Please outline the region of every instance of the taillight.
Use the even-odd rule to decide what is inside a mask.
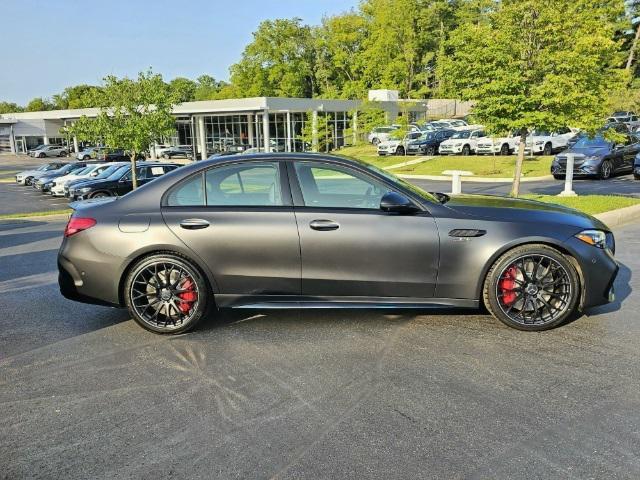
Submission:
[[[88,229],[92,227],[97,223],[95,219],[91,218],[71,217],[65,229],[64,234],[65,237],[69,237],[84,230]]]

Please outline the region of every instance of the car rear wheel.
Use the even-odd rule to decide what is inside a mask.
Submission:
[[[510,153],[509,145],[507,144],[503,144],[501,147],[500,151],[500,155],[505,156],[509,155]]]
[[[155,254],[144,258],[133,267],[127,276],[125,284],[125,299],[127,307],[134,320],[145,329],[158,333],[178,334],[193,328],[205,315],[210,302],[207,283],[204,277],[192,262],[177,254]]]
[[[425,154],[429,156],[434,156],[436,153],[436,148],[433,146],[427,146],[425,150]]]
[[[599,178],[603,180],[606,180],[610,178],[612,173],[612,165],[610,161],[606,160],[604,161],[603,161],[600,167],[599,174]]]
[[[470,147],[469,145],[464,145],[462,149],[462,155],[466,156],[470,155],[471,152]]]
[[[553,150],[552,145],[551,143],[546,143],[543,150],[543,155],[547,156],[551,155]]]
[[[571,261],[560,252],[545,245],[526,245],[507,252],[498,259],[491,268],[485,280],[483,294],[485,306],[494,317],[512,328],[529,331],[538,331],[550,329],[560,325],[569,319],[574,313],[579,300],[580,284],[578,275]]]

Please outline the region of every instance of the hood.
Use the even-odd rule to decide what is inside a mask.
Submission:
[[[566,157],[566,154],[569,153],[586,156],[603,156],[608,154],[611,152],[611,148],[608,146],[603,146],[601,147],[583,147],[579,148],[573,147],[563,152],[558,156]]]
[[[33,175],[37,173],[39,174],[44,172],[36,170],[28,170],[24,171],[17,173],[17,176],[29,176]]]
[[[103,184],[109,184],[113,182],[112,180],[104,179],[85,179],[81,178],[73,182],[73,186],[76,187],[82,185],[83,187],[90,186],[92,187],[95,186]]]
[[[378,145],[378,147],[382,147],[395,146],[399,145],[401,142],[401,140],[388,140],[386,141],[380,142]]]
[[[609,230],[605,224],[593,217],[580,211],[559,205],[524,199],[485,195],[456,195],[451,197],[445,206],[463,214],[491,220],[539,223],[551,223],[566,226],[574,226],[580,229],[594,228],[604,230]]]

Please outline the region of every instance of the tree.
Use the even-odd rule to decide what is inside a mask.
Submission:
[[[319,112],[317,114],[317,121],[315,125],[313,119],[313,112],[307,112],[303,128],[301,134],[296,138],[299,140],[308,145],[312,145],[313,152],[324,151],[329,152],[334,141],[332,125],[330,121],[330,114]]]
[[[74,86],[68,87],[60,94],[54,95],[52,99],[56,109],[71,109],[90,108],[96,106],[95,102],[96,94],[100,87],[83,84]]]
[[[181,77],[177,77],[169,82],[169,88],[171,89],[178,100],[178,102],[189,102],[195,100],[195,94],[197,89],[197,85],[194,81],[187,78]]]
[[[614,39],[615,24],[609,20],[622,5],[618,0],[603,1],[595,3],[589,0],[574,0],[570,2],[541,2],[537,0],[503,0],[502,5],[490,14],[489,22],[476,24],[464,23],[453,31],[446,45],[446,54],[441,58],[438,73],[446,86],[444,93],[475,102],[474,114],[493,133],[520,131],[520,142],[512,191],[512,195],[518,195],[528,129],[552,130],[562,127],[571,126],[593,131],[601,125],[607,112],[606,94],[620,83],[622,76],[619,68],[618,44]]]
[[[31,112],[52,110],[55,109],[55,105],[48,100],[41,97],[36,97],[29,102],[26,107],[25,111]]]
[[[354,130],[359,133],[357,134],[358,143],[363,143],[367,141],[367,134],[377,127],[384,125],[386,122],[386,113],[377,102],[363,101],[359,106],[357,110],[351,113],[352,117],[349,131],[344,133],[347,135],[352,135]]]
[[[194,100],[198,101],[201,100],[209,100],[218,99],[221,91],[228,86],[227,82],[214,80],[216,79],[211,76],[207,75],[202,75],[197,78],[194,96]]]
[[[15,113],[23,111],[23,108],[18,105],[15,103],[3,101],[0,101],[0,114],[13,113]]]
[[[262,96],[313,97],[316,92],[314,73],[314,54],[311,27],[302,24],[301,18],[268,20],[261,23],[253,36],[253,41],[245,48],[240,61],[231,67],[231,81],[237,92],[241,93],[243,97]]]
[[[179,94],[162,80],[161,76],[150,71],[139,73],[137,80],[126,78],[119,79],[113,76],[106,77],[104,85],[97,95],[96,101],[101,110],[96,118],[83,117],[70,128],[70,133],[94,137],[98,135],[103,139],[107,146],[125,148],[131,157],[133,187],[137,189],[136,164],[136,157],[161,137],[170,135],[175,130],[175,121],[172,115],[172,108],[179,100]]]

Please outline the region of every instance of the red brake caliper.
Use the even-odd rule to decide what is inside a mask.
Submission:
[[[182,282],[179,288],[186,291],[178,294],[178,296],[181,300],[179,307],[182,313],[187,313],[192,309],[193,304],[197,299],[197,293],[194,288],[194,282],[189,278],[185,278]]]
[[[506,305],[510,305],[516,300],[517,296],[515,292],[512,291],[516,288],[516,284],[515,279],[517,274],[517,270],[514,266],[510,266],[506,271],[503,278],[499,281],[499,287],[503,296],[502,297],[502,302]]]

